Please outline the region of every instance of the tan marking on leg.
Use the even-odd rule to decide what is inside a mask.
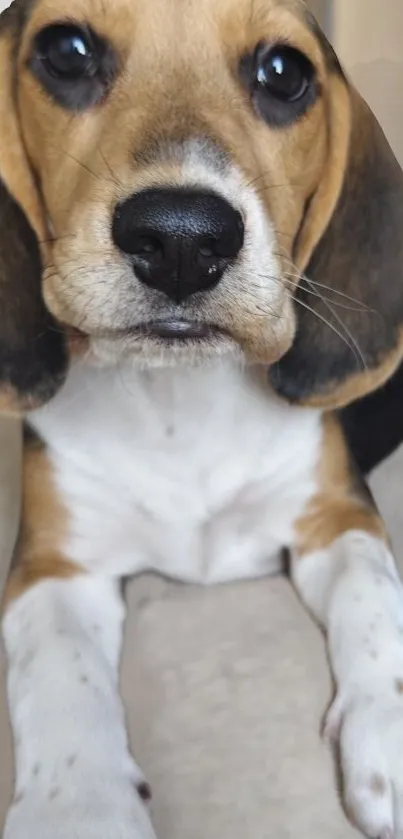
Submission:
[[[64,556],[61,547],[63,543],[68,523],[68,513],[61,499],[54,481],[51,462],[45,448],[36,442],[28,444],[24,452],[23,473],[23,489],[22,522],[11,573],[7,584],[3,601],[3,609],[10,602],[21,596],[25,591],[37,583],[47,578],[67,579],[82,573],[83,569]]]
[[[26,590],[44,579],[51,578],[68,579],[82,572],[79,566],[55,553],[45,556],[36,558],[27,562],[22,562],[11,574],[6,588],[5,599],[5,605],[21,596]]]
[[[324,417],[324,432],[322,453],[318,467],[318,490],[307,506],[304,515],[296,522],[296,545],[300,556],[326,548],[344,533],[353,530],[362,530],[376,537],[388,541],[384,524],[372,502],[370,494],[366,490],[364,482],[360,484],[354,472],[343,433],[336,418],[332,414]]]

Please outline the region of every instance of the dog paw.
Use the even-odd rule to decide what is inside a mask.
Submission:
[[[370,839],[403,839],[403,678],[394,678],[381,691],[379,683],[362,691],[356,688],[347,694],[337,696],[327,716],[324,734],[336,744],[339,750],[343,780],[343,789],[345,809],[352,822]]]
[[[108,783],[85,790],[85,781],[80,791],[55,787],[49,789],[46,794],[37,789],[22,791],[16,796],[7,816],[3,839],[156,839],[147,810],[143,802],[150,798],[150,787],[142,780],[139,785],[128,784],[116,786]]]

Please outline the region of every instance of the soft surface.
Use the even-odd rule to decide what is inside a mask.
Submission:
[[[347,839],[356,835],[346,822],[338,801],[332,760],[319,735],[321,719],[332,692],[322,636],[299,603],[288,581],[282,578],[204,589],[143,577],[128,586],[129,611],[122,679],[132,743],[138,760],[152,784],[154,795],[152,808],[159,839],[285,839],[298,836],[316,839]],[[0,526],[1,576],[8,562],[18,508],[19,428],[14,422],[0,421]],[[403,555],[403,519],[400,508],[403,478],[403,451],[378,470],[371,483],[393,539],[398,557]],[[3,674],[0,713],[0,823],[10,797],[13,770],[4,691],[4,663],[0,662],[0,670]]]

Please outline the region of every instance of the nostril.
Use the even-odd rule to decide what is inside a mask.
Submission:
[[[119,245],[121,249],[125,253],[132,258],[134,262],[145,265],[158,265],[162,263],[165,257],[164,246],[162,239],[143,231],[135,231],[129,230],[119,237]]]
[[[216,256],[216,248],[217,242],[210,241],[210,242],[203,244],[199,245],[198,251],[199,255],[208,259]]]
[[[220,235],[214,238],[202,239],[197,247],[198,257],[208,261],[213,259],[228,260],[232,259],[237,256],[243,245],[244,239],[244,227],[242,221],[237,226],[230,230],[224,232]]]
[[[162,242],[155,237],[147,235],[146,236],[132,237],[130,244],[130,250],[127,250],[131,255],[146,259],[151,259],[155,257],[163,257],[164,250]]]
[[[220,251],[219,242],[214,242],[214,244],[205,244],[197,248],[195,256],[196,263],[201,271],[207,272],[205,276],[209,277],[213,281],[216,276],[224,270],[231,260],[230,256],[225,255]]]

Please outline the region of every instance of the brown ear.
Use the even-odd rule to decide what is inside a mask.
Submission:
[[[296,263],[304,274],[296,293],[297,331],[292,348],[269,373],[276,391],[291,401],[331,408],[340,407],[376,389],[392,375],[403,355],[403,174],[375,117],[361,98],[340,73],[334,82],[330,120],[330,137],[337,135],[336,147],[340,150],[343,145],[342,135],[347,136],[345,164],[342,150],[338,157],[334,148],[329,156],[327,183],[342,169],[342,179],[328,223],[329,194],[318,201],[314,198],[308,210],[296,251]],[[323,226],[322,216],[326,225],[317,242],[312,232]]]
[[[20,0],[0,16],[0,286],[0,411],[16,411],[28,409],[44,402],[53,394],[63,379],[67,362],[64,337],[44,305],[41,290],[42,260],[46,257],[46,231],[39,198],[26,157],[20,133],[17,110],[18,85],[14,65],[18,42],[19,14],[24,3]]]

